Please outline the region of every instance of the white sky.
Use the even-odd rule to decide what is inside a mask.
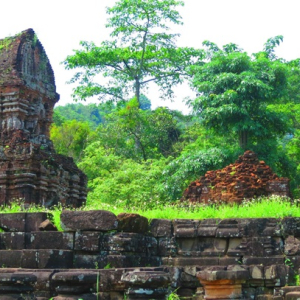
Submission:
[[[278,35],[284,35],[284,40],[276,52],[278,56],[290,60],[300,57],[300,36],[299,32],[300,24],[300,0],[185,0],[185,6],[179,9],[184,21],[184,25],[175,30],[181,34],[177,46],[201,47],[204,40],[209,40],[220,46],[231,42],[237,44],[247,52],[252,53],[260,51],[268,38]],[[0,27],[0,39],[16,34],[28,28],[33,28],[46,51],[55,74],[57,91],[61,96],[58,106],[71,102],[72,87],[66,83],[71,77],[73,73],[65,70],[61,63],[67,56],[72,54],[72,49],[78,49],[80,40],[92,41],[98,44],[109,37],[109,31],[105,27],[106,20],[105,7],[113,6],[114,0],[11,0],[7,1],[0,1],[1,8]],[[152,107],[159,106],[168,106],[173,109],[187,111],[182,101],[187,96],[192,95],[188,85],[176,88],[177,99],[172,103],[163,102],[159,100],[154,88],[150,88],[147,95],[153,103]]]

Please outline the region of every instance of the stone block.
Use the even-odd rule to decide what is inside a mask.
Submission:
[[[270,257],[283,254],[283,240],[279,237],[269,237],[265,236],[267,237],[255,237],[249,238],[251,237],[243,238],[240,248],[241,247],[242,248],[244,253],[246,256],[265,257]]]
[[[85,231],[81,232],[76,232],[75,235],[75,241],[74,250],[78,251],[82,251],[99,252],[100,250],[99,245],[100,247],[100,241],[103,237],[103,233],[99,232],[91,231]]]
[[[251,265],[250,267],[249,265],[250,279],[263,280],[265,279],[264,268],[262,265]]]
[[[198,227],[200,223],[200,220],[176,219],[174,221],[173,219],[174,235],[177,238],[192,238],[197,237],[198,233]]]
[[[118,231],[131,232],[144,234],[144,233],[148,232],[148,219],[138,214],[130,213],[122,213],[117,216],[118,224]]]
[[[142,288],[149,288],[166,287],[170,285],[171,279],[170,275],[167,273],[162,271],[142,270],[135,270],[124,273],[121,278],[121,281],[124,282],[130,286],[138,286]]]
[[[48,270],[34,270],[32,273],[37,279],[35,283],[34,284],[34,288],[35,292],[34,292],[36,296],[38,295],[48,297],[46,296],[50,295],[52,281],[52,277],[54,273],[54,271],[52,270],[46,271]],[[47,299],[48,300],[50,297],[47,298]]]
[[[26,232],[39,231],[39,228],[40,224],[48,218],[48,214],[43,212],[38,212],[36,213],[26,213],[26,219],[25,230]]]
[[[296,238],[293,236],[288,236],[285,238],[284,249],[284,253],[287,255],[300,255],[300,239]]]
[[[289,267],[283,264],[277,264],[275,265],[265,266],[264,269],[264,275],[266,282],[266,286],[285,286],[287,283],[289,271]]]
[[[14,232],[25,232],[25,227],[26,213],[8,213],[6,214],[0,214],[0,228],[4,229],[5,231]]]
[[[21,266],[22,268],[35,269],[39,268],[39,254],[38,250],[26,250],[25,248],[22,252],[21,261]]]
[[[248,222],[245,224],[244,233],[245,236],[253,237],[258,236],[274,236],[279,237],[282,235],[281,228],[281,222],[277,220],[279,219],[273,218],[255,218],[251,219],[246,219],[244,220]]]
[[[203,237],[199,238],[199,245],[200,255],[203,256],[217,256],[219,257],[225,254],[228,247],[227,244],[228,244],[227,239],[223,238],[213,238],[207,237],[205,238]]]
[[[153,237],[163,237],[165,238],[173,236],[172,235],[172,222],[171,220],[161,219],[152,219],[150,223],[150,231]]]
[[[282,221],[281,219],[282,232],[283,237],[290,236],[300,237],[300,218],[298,217],[285,217]]]
[[[56,250],[48,249],[46,250],[38,250],[38,261],[39,261],[38,265],[39,269],[53,269],[57,268],[64,269],[73,268],[73,251],[65,250]]]
[[[199,245],[199,241],[197,237],[193,237],[195,238],[176,238],[177,250],[178,255],[187,256],[200,256]]]
[[[100,255],[80,254],[74,254],[74,268],[82,269],[80,268],[97,269],[102,269],[106,267],[109,267],[107,257],[107,255]]]
[[[200,237],[215,237],[216,235],[216,233],[220,219],[204,219],[203,221],[202,219],[198,227],[197,234]]]
[[[300,297],[300,292],[298,291],[292,291],[294,292],[290,292],[285,295],[285,300],[298,300]]]
[[[99,270],[100,277],[99,286],[99,291],[109,291],[120,292],[124,292],[126,285],[121,279],[122,275],[126,273],[126,269],[107,269],[105,270]]]
[[[22,251],[21,258],[21,267],[31,269],[54,269],[58,268],[60,269],[73,268],[73,251],[66,250],[46,249],[32,250],[28,249]]]
[[[21,250],[25,248],[25,233],[23,232],[0,232],[0,249],[5,250]]]
[[[220,260],[216,257],[176,257],[172,258],[168,257],[169,258],[165,257],[166,258],[162,258],[162,261],[163,265],[170,266],[178,267],[185,266],[205,266],[218,265],[219,261]]]
[[[117,233],[112,233],[104,234],[100,242],[100,251],[105,251],[115,255],[124,253],[122,252],[143,253],[149,255],[157,255],[157,240],[151,236],[147,236],[137,233],[119,232],[115,232]]]
[[[244,246],[243,245],[243,241],[246,239],[244,238],[229,238],[228,244],[228,248],[226,254],[227,256],[232,257],[240,257],[245,255],[246,254],[246,250]]]
[[[61,224],[62,228],[66,231],[88,231],[92,230],[99,231],[108,231],[117,229],[118,224],[116,216],[112,213],[108,211],[103,210],[87,211],[70,211],[64,210],[61,215]]]
[[[57,231],[57,227],[48,219],[47,219],[40,224],[38,229],[42,231]]]
[[[99,293],[98,298],[97,297],[97,295],[89,293],[90,294],[87,294],[71,295],[65,294],[56,296],[50,299],[53,300],[76,300],[80,299],[85,300],[99,300],[97,299],[105,300],[111,300],[108,293]]]
[[[200,286],[199,279],[198,281],[195,275],[193,275],[189,274],[184,271],[182,271],[180,277],[179,281],[179,285],[182,289],[182,287],[187,288],[191,288],[195,289]]]
[[[74,234],[69,232],[43,231],[36,231],[38,232],[34,232],[26,233],[25,240],[26,245],[26,249],[52,249],[69,250],[73,250],[74,246]]]
[[[260,257],[246,256],[242,258],[242,264],[247,265],[262,265],[267,266],[277,264],[284,264],[285,258],[284,256],[278,255],[277,256],[267,257]]]
[[[216,237],[222,238],[226,238],[241,237],[243,234],[238,225],[238,221],[235,219],[224,219],[219,222],[218,227],[216,231]]]
[[[219,257],[219,262],[218,264],[222,266],[234,265],[238,265],[241,264],[241,258],[237,257]]]
[[[21,266],[21,264],[22,250],[0,250],[0,267],[5,268],[20,268]]]
[[[164,238],[159,238],[158,241],[158,255],[163,256],[176,256],[177,252],[177,246],[176,241],[174,237],[168,237]]]

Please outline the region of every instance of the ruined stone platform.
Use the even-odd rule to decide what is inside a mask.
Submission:
[[[296,286],[300,265],[300,218],[212,219],[197,220],[181,219],[170,220],[160,219],[152,219],[145,227],[145,218],[135,214],[121,214],[117,216],[110,212],[102,211],[62,211],[61,221],[64,231],[46,231],[39,225],[52,216],[45,213],[30,213],[0,214],[0,228],[6,232],[0,232],[0,299],[21,299],[21,294],[26,299],[47,300],[52,297],[56,300],[100,299],[111,300],[136,299],[165,299],[166,295],[175,290],[182,300],[231,299],[287,300],[300,295],[300,288]],[[76,229],[78,217],[81,221]]]

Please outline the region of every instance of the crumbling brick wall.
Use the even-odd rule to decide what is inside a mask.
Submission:
[[[252,199],[256,197],[275,195],[290,197],[289,182],[288,178],[279,178],[264,161],[259,161],[256,154],[252,151],[247,151],[238,158],[236,162],[222,169],[213,171],[208,171],[206,174],[190,184],[183,194],[182,200],[186,200],[191,202],[210,203],[217,202],[236,203],[240,203],[245,199]]]

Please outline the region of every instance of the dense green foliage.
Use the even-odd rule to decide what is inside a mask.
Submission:
[[[81,42],[82,49],[69,56],[64,62],[67,69],[81,70],[70,80],[78,84],[74,91],[75,99],[82,100],[94,96],[112,101],[95,104],[83,105],[78,103],[56,108],[51,134],[56,150],[60,153],[72,156],[80,168],[86,172],[89,182],[88,205],[124,205],[128,207],[158,206],[178,200],[189,183],[212,169],[221,168],[234,161],[247,149],[253,150],[280,176],[290,177],[294,196],[299,197],[300,169],[300,104],[299,59],[289,62],[276,57],[276,48],[283,40],[282,36],[271,37],[265,44],[262,51],[251,55],[231,43],[220,48],[212,42],[204,41],[204,49],[180,48],[176,46],[176,34],[171,32],[169,25],[181,25],[181,18],[176,8],[184,3],[174,0],[118,0],[115,5],[107,10],[109,17],[107,27],[112,29],[109,41],[102,42],[100,46],[87,42]],[[142,94],[150,82],[155,82],[161,90],[161,97],[173,98],[173,86],[188,78],[198,96],[188,102],[194,110],[193,114],[186,116],[178,112],[161,107],[151,110],[151,101]]]
[[[200,66],[195,66],[190,68],[193,79],[193,84],[196,88],[200,96],[195,99],[192,104],[195,110],[200,111],[205,125],[221,133],[225,133],[229,131],[233,132],[237,135],[240,147],[246,150],[259,140],[274,138],[281,134],[285,134],[287,130],[286,123],[284,119],[284,115],[268,108],[268,104],[277,103],[287,90],[287,65],[279,60],[272,60],[270,57],[273,50],[272,46],[266,46],[269,52],[262,52],[255,54],[251,57],[233,44],[225,45],[221,51],[216,45],[209,42],[203,43],[208,47],[206,55],[208,62]],[[266,45],[274,40],[271,38]],[[273,39],[277,41],[278,37]]]

